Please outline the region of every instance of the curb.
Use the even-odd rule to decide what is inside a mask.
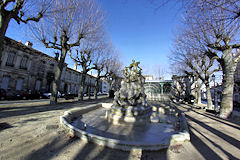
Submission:
[[[180,128],[182,130],[177,134],[172,135],[172,137],[170,143],[172,145],[174,145],[188,141],[190,141],[190,136],[187,122],[185,116],[184,112],[183,114],[182,112],[181,115],[180,124],[182,124]]]

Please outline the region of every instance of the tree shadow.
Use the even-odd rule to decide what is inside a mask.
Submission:
[[[9,124],[10,123],[2,122],[4,123],[0,123],[0,132],[3,130],[14,127]]]
[[[208,160],[213,159],[211,160],[218,159],[222,159],[218,154],[207,145],[196,135],[190,130],[191,139],[191,143],[200,153],[204,158],[205,159],[210,159]]]
[[[239,125],[239,122],[234,121],[230,119],[224,119],[217,116],[216,114],[212,113],[204,112],[204,114],[195,110],[195,109],[190,108],[182,106],[180,107],[187,109],[187,111],[192,111],[196,113],[211,119],[219,122],[234,128],[236,129],[240,129],[240,127],[236,126],[235,125]],[[229,123],[231,123],[236,124],[234,125],[230,124]],[[193,106],[188,106],[191,107]],[[226,122],[230,122],[228,123]]]
[[[75,160],[84,160],[82,159],[91,160],[98,160],[105,159],[109,160],[122,159],[129,159],[129,152],[127,151],[121,151],[116,149],[112,149],[107,147],[102,146],[98,146],[98,145],[91,142],[88,142],[84,147],[84,148],[80,150],[78,154],[72,159]],[[93,153],[95,152],[100,152],[98,153]]]
[[[47,104],[49,105],[40,105],[20,107],[0,107],[0,119],[3,118],[18,116],[19,116],[36,113],[51,111],[55,110],[55,111],[59,110],[68,109],[78,106],[81,107],[85,105],[95,104],[97,102],[96,101],[92,100],[85,100],[87,101],[75,102],[63,102],[53,105]],[[100,99],[97,101],[99,103],[103,102],[108,101],[107,97],[102,99]]]
[[[238,148],[240,148],[240,141],[225,134],[213,128],[198,120],[194,118],[187,115],[186,116],[187,118],[192,121],[196,123],[207,130],[211,132],[219,137],[223,139],[229,143],[233,145]]]
[[[240,125],[236,122],[234,122],[230,120],[223,119],[215,115],[214,115],[207,113],[203,114],[199,112],[193,110],[194,112],[206,117],[219,122],[234,128],[237,129],[239,129],[240,131],[240,127],[227,123],[228,122],[238,125]]]
[[[163,150],[155,151],[143,151],[140,159],[143,160],[166,160],[167,158],[167,149],[161,149]]]
[[[219,145],[214,142],[208,138],[203,134],[200,132],[195,128],[191,126],[190,127],[190,128],[202,136],[206,139],[212,144],[216,147],[220,149],[223,153],[225,153],[228,157],[229,158],[232,160],[236,160],[235,159],[237,160],[238,158],[234,156],[230,153],[226,151]],[[212,158],[214,157],[212,157],[210,158],[216,159],[217,157]]]
[[[33,159],[35,160],[50,159],[57,155],[59,153],[66,147],[69,145],[71,145],[76,139],[77,138],[72,138],[67,141],[66,143],[60,144],[59,143],[59,137],[56,137],[56,138],[49,143],[48,143],[39,149],[35,151],[34,151],[26,157],[23,159],[28,160],[33,160]]]

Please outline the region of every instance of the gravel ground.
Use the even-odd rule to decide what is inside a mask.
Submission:
[[[181,110],[185,112],[189,125],[191,136],[191,142],[186,142],[182,145],[171,146],[168,150],[154,151],[143,151],[142,153],[138,151],[126,152],[114,150],[83,141],[79,139],[66,134],[59,125],[59,116],[63,114],[66,110],[76,107],[81,107],[90,104],[101,102],[110,102],[110,100],[106,98],[102,98],[96,101],[93,100],[81,102],[62,101],[60,104],[54,105],[50,105],[47,103],[34,102],[26,104],[9,104],[0,106],[0,160],[45,160],[49,159],[64,160],[73,160],[110,159],[114,160],[135,159],[153,160],[166,159],[180,160],[181,159],[188,160],[192,159],[196,160],[205,159],[239,159],[240,155],[240,125],[233,121],[221,119],[210,113],[207,113],[202,110],[192,109],[191,106],[181,104],[176,106]]]

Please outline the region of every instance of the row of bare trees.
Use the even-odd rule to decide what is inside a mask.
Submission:
[[[113,75],[117,66],[113,64],[120,64],[118,56],[111,43],[106,40],[104,29],[105,16],[103,11],[100,6],[96,4],[94,0],[41,0],[37,1],[25,0],[6,0],[4,1],[0,0],[0,60],[3,47],[2,44],[10,20],[13,19],[19,23],[21,22],[25,23],[29,22],[30,28],[34,36],[38,40],[47,48],[51,48],[57,52],[58,58],[58,64],[56,68],[54,82],[53,80],[52,94],[49,102],[53,104],[57,103],[57,93],[59,88],[62,71],[65,65],[65,57],[69,54],[73,61],[79,65],[82,71],[82,77],[78,99],[83,101],[83,96],[84,88],[86,85],[85,79],[88,72],[94,68],[97,72],[97,76],[96,89],[100,78]],[[121,69],[121,66],[118,66],[117,70]],[[97,93],[94,94],[97,98]],[[38,13],[35,15],[32,13]]]
[[[210,0],[204,0],[200,1],[193,0],[189,1],[181,1],[184,3],[188,3],[188,7],[185,15],[184,16],[184,29],[181,29],[179,34],[176,36],[174,44],[173,54],[171,58],[175,63],[183,65],[186,72],[191,72],[205,84],[207,91],[207,95],[208,105],[212,105],[209,85],[210,77],[213,72],[221,70],[223,74],[222,87],[222,98],[220,110],[220,117],[225,118],[229,117],[233,109],[233,99],[234,77],[235,70],[240,58],[240,53],[238,49],[240,48],[239,35],[240,28],[239,27],[240,5],[239,0],[222,0],[218,1]]]

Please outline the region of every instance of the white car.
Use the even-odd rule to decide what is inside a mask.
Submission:
[[[45,97],[50,98],[51,94],[50,92],[45,92],[47,93],[43,93],[43,97],[44,95]],[[58,97],[61,97],[61,94],[58,90]]]

